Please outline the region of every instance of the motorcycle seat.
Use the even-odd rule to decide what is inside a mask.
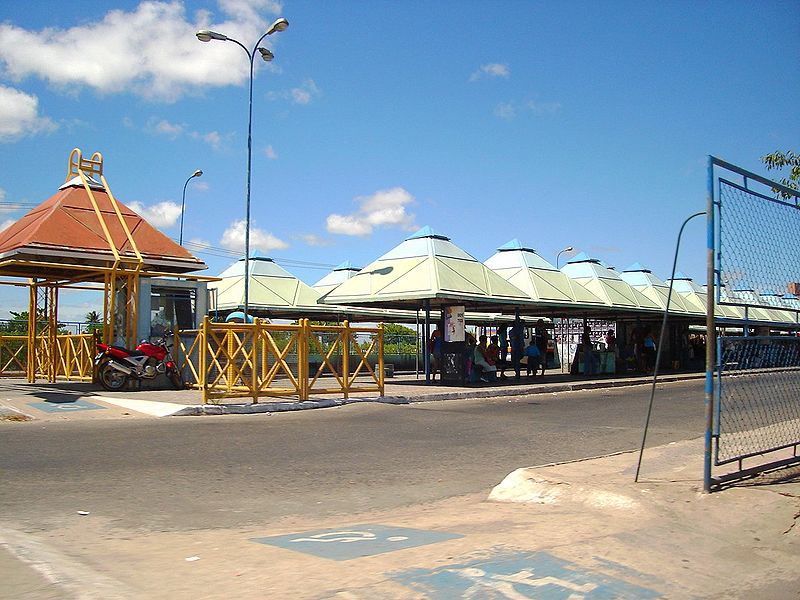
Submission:
[[[133,349],[131,350],[121,346],[110,346],[113,348],[122,352],[126,353],[130,356],[143,356],[145,353],[141,351]]]

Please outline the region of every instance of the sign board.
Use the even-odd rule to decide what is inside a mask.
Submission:
[[[448,306],[444,307],[445,317],[445,325],[444,340],[447,342],[461,342],[465,341],[465,321],[464,316],[465,310],[465,306]]]

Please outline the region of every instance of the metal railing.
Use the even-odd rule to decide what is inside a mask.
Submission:
[[[29,335],[0,335],[0,377],[19,377],[26,376],[32,382],[38,379],[45,379],[52,382],[59,380],[76,381],[91,381],[92,377],[96,338],[93,334],[60,334],[55,337],[55,345],[48,336],[35,336],[34,341],[34,353],[29,352]],[[29,372],[29,367],[31,359],[33,369]]]
[[[294,397],[299,401],[308,400],[312,394],[342,394],[346,398],[357,392],[384,392],[383,337],[382,324],[375,327],[353,327],[346,321],[339,325],[311,325],[308,319],[301,319],[297,324],[283,325],[273,324],[257,319],[252,323],[214,323],[206,316],[199,330],[182,330],[176,334],[175,357],[189,385],[201,391],[203,403],[216,403],[223,398],[250,397],[255,404],[263,397]]]

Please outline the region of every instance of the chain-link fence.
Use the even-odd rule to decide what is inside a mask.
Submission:
[[[719,434],[715,460],[718,465],[761,454],[766,451],[792,447],[800,442],[800,402],[797,397],[800,386],[800,338],[787,336],[777,337],[766,336],[734,337],[721,337],[719,416]]]
[[[800,290],[800,245],[796,237],[800,227],[800,195],[760,176],[711,157],[709,165],[709,247],[710,273],[714,274],[712,294],[719,304],[743,307],[738,320],[718,311],[710,325],[716,335],[715,363],[707,365],[707,399],[709,403],[707,445],[714,441],[713,458],[716,466],[739,461],[739,472],[745,471],[744,459],[755,459],[746,471],[763,469],[781,459],[771,453],[791,447],[795,459],[800,441],[800,347],[797,294]],[[711,487],[711,446],[706,447],[706,488]]]

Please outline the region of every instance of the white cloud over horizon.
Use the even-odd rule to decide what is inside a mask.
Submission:
[[[289,248],[289,244],[270,233],[254,226],[251,221],[250,232],[250,251],[258,250],[267,252],[272,250]],[[232,222],[228,228],[224,231],[220,240],[220,245],[227,249],[243,253],[245,248],[245,229],[246,221],[243,219]]]
[[[498,77],[507,78],[510,76],[510,69],[508,65],[503,63],[490,63],[479,66],[480,68],[471,74],[469,80],[471,82],[477,81],[484,78],[494,78]]]
[[[234,44],[200,43],[194,35],[198,29],[214,29],[238,38],[248,39],[259,36],[268,24],[264,17],[265,13],[278,14],[283,6],[272,0],[217,0],[223,19],[217,20],[208,10],[196,10],[191,19],[187,18],[184,3],[177,0],[150,0],[141,2],[130,11],[116,9],[107,11],[101,18],[65,29],[45,28],[40,31],[28,30],[9,23],[0,23],[0,65],[5,76],[15,82],[31,77],[38,77],[57,89],[71,94],[88,87],[101,95],[131,91],[145,99],[174,102],[187,93],[199,91],[206,86],[240,85],[249,79],[249,67]]]
[[[136,200],[127,204],[131,209],[141,216],[150,224],[157,228],[164,228],[173,226],[178,222],[181,212],[181,205],[172,201],[163,201],[152,205],[146,206]]]
[[[415,199],[410,193],[401,187],[397,187],[389,189],[380,190],[369,196],[355,197],[355,202],[360,205],[357,211],[349,215],[331,214],[326,218],[326,228],[329,233],[353,236],[366,236],[371,234],[376,227],[397,227],[409,231],[418,228],[414,223],[415,215],[406,212],[406,206],[414,203]]]
[[[57,129],[57,124],[50,119],[39,115],[39,100],[37,96],[29,94],[17,89],[0,84],[0,143],[11,142],[27,135],[33,135],[40,132],[49,132]]]

